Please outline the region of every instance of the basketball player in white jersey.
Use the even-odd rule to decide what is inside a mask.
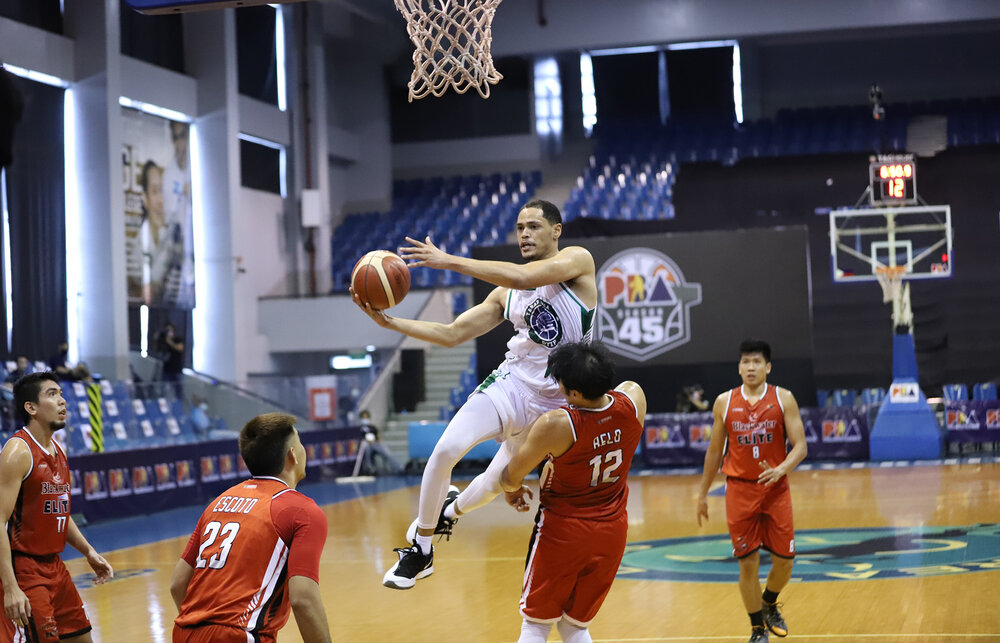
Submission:
[[[382,579],[385,586],[405,590],[433,572],[432,535],[449,534],[456,517],[484,505],[501,493],[498,478],[529,427],[538,416],[565,403],[556,383],[546,375],[548,354],[559,344],[590,340],[598,297],[593,256],[582,246],[558,247],[563,224],[558,208],[545,200],[531,200],[520,210],[516,225],[518,244],[525,264],[478,260],[450,255],[440,250],[428,238],[422,242],[407,237],[410,246],[400,248],[400,254],[410,265],[452,270],[497,285],[484,301],[459,315],[450,325],[395,318],[362,304],[355,294],[355,301],[377,324],[421,340],[450,347],[485,334],[507,319],[516,332],[509,342],[506,357],[497,369],[480,385],[453,417],[433,450],[423,473],[418,514],[409,547],[397,549],[399,559]],[[461,494],[449,486],[452,468],[473,446],[491,439],[503,440],[501,448],[485,472],[473,480]]]

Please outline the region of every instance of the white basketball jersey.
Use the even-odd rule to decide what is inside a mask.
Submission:
[[[480,391],[505,372],[514,378],[523,392],[548,398],[562,398],[557,383],[547,373],[547,362],[550,352],[558,345],[569,342],[591,342],[594,316],[596,308],[588,308],[568,286],[561,282],[536,288],[532,290],[509,289],[505,305],[504,317],[514,323],[515,335],[509,340],[505,360],[495,372],[480,385]]]

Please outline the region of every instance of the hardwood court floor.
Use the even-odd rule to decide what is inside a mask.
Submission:
[[[955,544],[961,538],[950,532],[906,539],[874,540],[873,563],[859,562],[850,540],[833,531],[810,535],[811,530],[959,526],[1000,523],[1000,464],[961,464],[957,465],[798,471],[791,476],[799,556],[793,581],[781,595],[792,641],[1000,641],[1000,611],[995,593],[1000,581],[1000,538],[997,526],[986,526],[986,544]],[[518,596],[533,514],[518,514],[499,500],[460,521],[452,541],[438,543],[434,574],[406,592],[382,588],[380,581],[417,506],[416,485],[325,506],[330,528],[321,568],[321,586],[335,642],[514,642],[519,634]],[[633,564],[619,577],[591,629],[594,641],[746,641],[750,629],[734,582],[686,582],[645,578]],[[120,575],[112,584],[82,590],[97,642],[169,641],[175,611],[168,590],[169,578],[186,536],[109,552],[107,556]],[[725,554],[724,498],[716,493],[709,498],[710,523],[699,529],[694,512],[698,475],[635,476],[631,481],[629,542],[698,537],[661,556],[642,547],[654,567],[662,562],[695,570],[701,563],[728,574],[737,568]],[[832,560],[841,580],[805,582],[805,575]],[[279,635],[280,642],[301,642],[293,621]],[[74,577],[89,570],[78,558],[67,562]],[[881,578],[894,572],[893,559],[908,570],[899,578]],[[699,548],[714,541],[712,556]]]

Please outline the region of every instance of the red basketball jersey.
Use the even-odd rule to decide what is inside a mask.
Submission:
[[[641,438],[643,429],[637,418],[635,406],[630,398],[623,393],[611,391],[612,400],[605,408],[593,409],[570,407],[561,409],[569,415],[574,434],[574,444],[563,454],[556,458],[550,457],[543,470],[540,482],[540,504],[549,511],[578,518],[609,519],[625,511],[628,496],[627,477],[634,454]]]
[[[259,634],[274,635],[288,621],[290,606],[286,583],[289,575],[305,575],[318,581],[318,571],[289,570],[290,547],[294,539],[296,547],[315,549],[311,557],[318,567],[319,554],[326,537],[326,518],[313,500],[290,488],[281,479],[261,477],[242,482],[227,490],[208,506],[203,513],[182,557],[195,569],[175,624],[182,627],[212,624],[230,626]],[[298,527],[314,530],[307,538],[297,539]]]
[[[787,453],[783,408],[778,395],[778,388],[765,383],[765,392],[753,406],[744,397],[742,387],[737,387],[730,392],[724,419],[727,435],[727,444],[721,470],[726,476],[755,481],[763,470],[759,463],[765,461],[773,468],[785,459]]]
[[[53,440],[51,444],[52,453],[48,451],[23,427],[10,438],[22,440],[30,450],[32,461],[31,469],[23,481],[7,528],[12,551],[35,556],[43,556],[61,553],[65,547],[70,510],[71,482],[67,458],[61,447]]]

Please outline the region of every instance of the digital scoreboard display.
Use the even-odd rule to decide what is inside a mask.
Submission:
[[[870,204],[875,205],[908,204],[917,204],[916,183],[916,165],[912,154],[905,155],[881,155],[871,160],[870,165]]]

